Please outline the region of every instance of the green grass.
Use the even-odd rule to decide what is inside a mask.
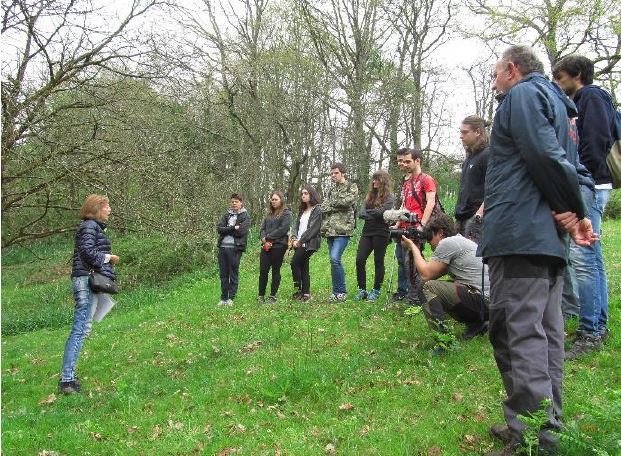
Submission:
[[[310,305],[298,305],[284,298],[293,292],[287,263],[284,267],[280,302],[270,307],[255,304],[258,269],[258,248],[243,256],[240,293],[233,308],[218,308],[219,285],[212,268],[181,276],[163,288],[139,287],[118,295],[117,308],[99,324],[85,344],[78,367],[85,394],[50,398],[50,403],[39,403],[55,393],[63,348],[69,328],[52,326],[2,338],[2,452],[8,455],[37,455],[45,451],[68,455],[179,455],[226,454],[226,448],[248,455],[323,455],[332,444],[337,454],[372,455],[480,454],[500,446],[487,435],[489,425],[502,421],[503,390],[487,338],[480,338],[463,344],[459,350],[439,359],[428,356],[434,341],[421,315],[407,316],[381,310],[381,304],[347,302],[339,305],[326,304],[330,281],[329,264],[325,246],[311,259],[314,299]],[[604,448],[610,455],[621,454],[621,371],[618,356],[620,346],[621,222],[605,222],[604,246],[609,274],[612,339],[601,353],[567,365],[564,395],[565,420],[570,430],[567,439],[578,437],[579,443],[566,441],[564,454],[587,455],[590,447]],[[3,257],[3,311],[9,295],[11,318],[19,316],[22,303],[27,314],[45,307],[39,298],[47,293],[66,295],[60,302],[70,312],[72,304],[67,275],[54,272],[67,255],[66,245],[38,254],[50,260],[28,263],[28,254]],[[355,292],[354,258],[356,241],[352,241],[345,257],[349,293]],[[24,281],[34,274],[43,274],[39,281]]]

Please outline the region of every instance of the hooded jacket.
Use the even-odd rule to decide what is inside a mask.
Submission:
[[[246,250],[247,239],[251,221],[248,213],[243,206],[237,214],[237,220],[236,224],[241,227],[236,231],[233,226],[229,226],[228,222],[231,216],[236,215],[230,208],[221,218],[217,224],[217,231],[219,235],[218,243],[218,247],[220,247],[223,239],[225,236],[230,235],[234,237],[234,243],[237,250],[242,252]]]
[[[557,86],[538,73],[530,73],[510,89],[497,108],[490,142],[491,148],[485,183],[485,210],[483,222],[482,238],[477,253],[485,258],[512,255],[542,255],[556,257],[566,261],[566,249],[563,235],[557,231],[552,211],[561,212],[572,211],[581,219],[586,213],[579,186],[579,181],[586,178],[579,176],[576,166],[567,159],[577,152],[577,137],[572,119],[577,113],[574,103],[565,96]]]
[[[615,114],[611,96],[606,91],[595,85],[586,85],[578,90],[573,98],[578,110],[577,126],[579,137],[579,154],[580,160],[592,174],[596,184],[606,184],[612,182],[612,178],[606,162],[606,158],[613,143],[613,129]]]

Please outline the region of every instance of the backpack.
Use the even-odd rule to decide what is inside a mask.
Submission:
[[[606,162],[611,175],[613,188],[621,188],[621,112],[617,111],[614,111],[613,126],[612,131],[613,143],[609,152],[606,158]]]
[[[444,214],[446,213],[439,199],[437,191],[435,193],[435,203],[430,218],[436,216],[440,214]],[[414,188],[414,183],[413,185],[412,195],[415,199],[424,212],[427,203],[426,196],[426,192],[423,191],[423,201],[422,204]],[[424,179],[431,176],[421,173],[421,178]]]

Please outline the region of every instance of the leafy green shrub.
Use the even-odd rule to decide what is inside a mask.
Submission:
[[[606,209],[604,216],[610,219],[617,219],[621,218],[621,189],[617,189],[612,191],[612,193],[608,203]]]
[[[119,277],[119,282],[123,288],[131,288],[140,285],[150,284],[155,285],[164,283],[176,276],[199,269],[204,269],[213,263],[213,244],[209,241],[197,241],[193,239],[181,239],[173,241],[161,236],[139,237],[124,237],[112,240],[113,250],[121,259],[116,269]]]

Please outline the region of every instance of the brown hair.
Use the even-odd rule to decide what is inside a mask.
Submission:
[[[442,231],[445,238],[450,237],[455,235],[455,227],[452,218],[446,214],[441,213],[431,217],[426,225],[426,230],[434,235],[441,231]]]
[[[462,124],[471,127],[471,129],[475,131],[479,131],[481,135],[480,141],[477,145],[476,149],[478,150],[484,148],[481,146],[485,146],[489,143],[488,135],[486,127],[490,127],[491,123],[483,118],[477,115],[470,115],[463,119]]]
[[[300,193],[300,205],[298,211],[299,214],[302,214],[307,208],[307,204],[302,201],[301,196],[302,191],[306,190],[309,194],[309,199],[308,206],[313,207],[321,203],[320,197],[317,191],[314,187],[308,185],[301,188]]]
[[[418,160],[420,160],[422,166],[422,152],[416,149],[404,147],[399,149],[396,154],[398,156],[410,155],[413,161]]]
[[[365,203],[374,207],[379,207],[383,203],[384,203],[391,193],[391,183],[389,174],[384,170],[377,170],[372,176],[369,186],[369,190],[365,199]],[[380,184],[378,189],[373,187],[373,180],[377,180]]]
[[[344,164],[340,162],[336,162],[332,164],[331,164],[330,168],[331,170],[336,169],[338,169],[341,173],[345,175],[346,173],[346,169]]]
[[[98,220],[99,214],[102,208],[108,204],[109,204],[109,200],[107,196],[105,196],[94,194],[92,194],[87,196],[80,210],[79,214],[81,219],[84,220],[90,219],[94,220]]]
[[[285,198],[283,193],[279,191],[274,191],[270,193],[270,198],[268,202],[268,216],[274,218],[278,218],[283,214],[285,207]],[[271,203],[271,199],[273,195],[277,195],[280,199],[281,203],[278,208],[274,208]]]

